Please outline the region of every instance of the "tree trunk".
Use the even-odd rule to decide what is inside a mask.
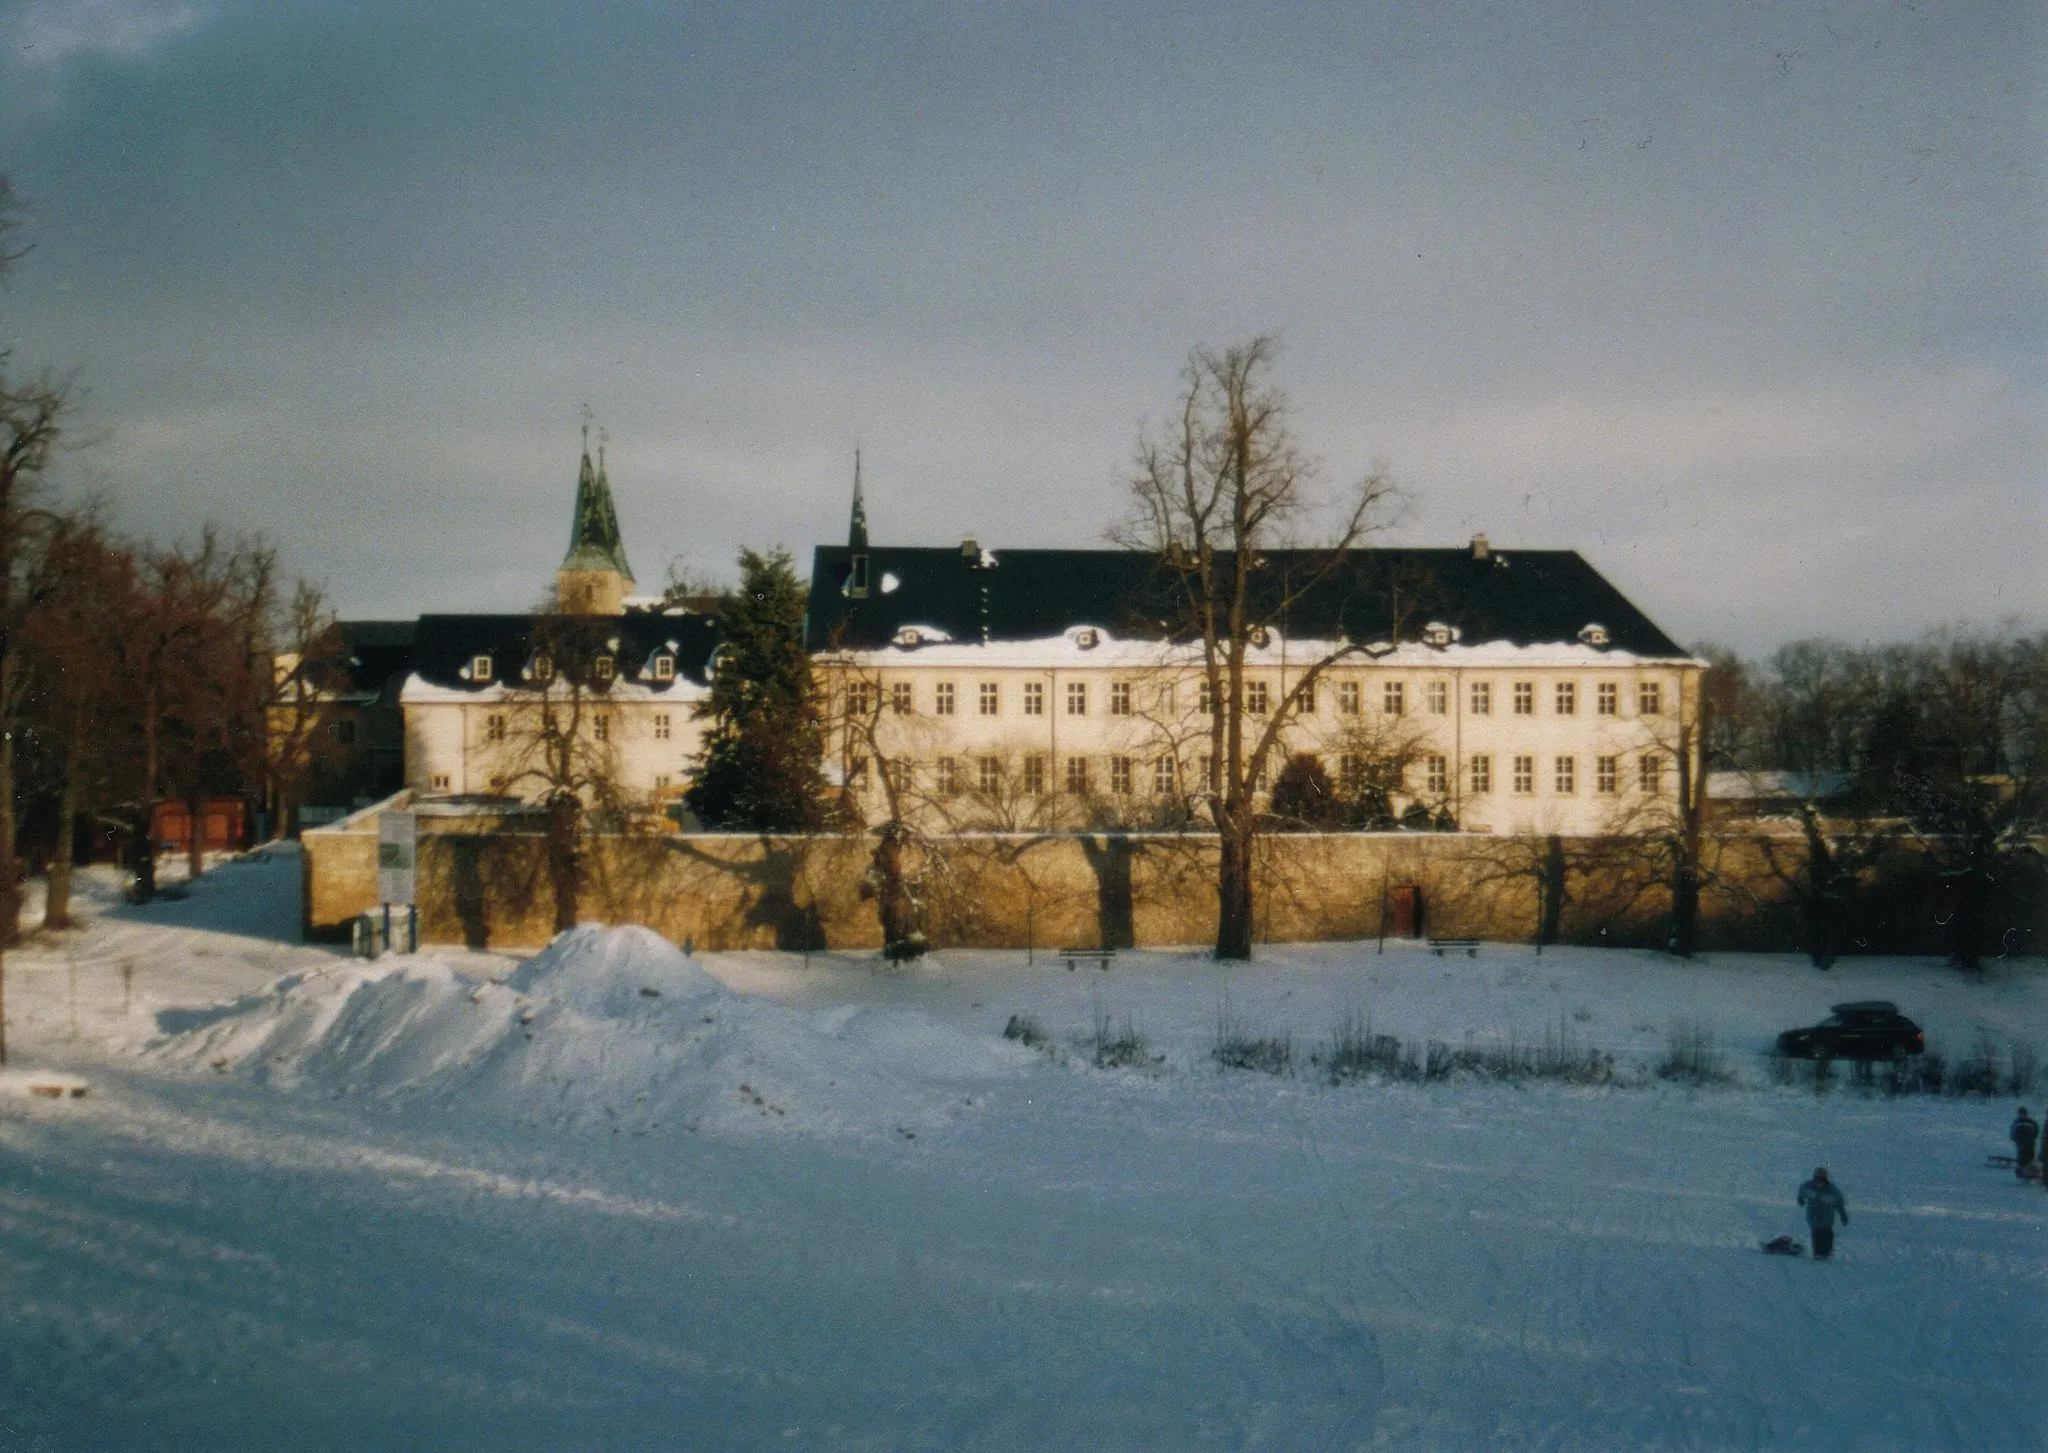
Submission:
[[[1808,881],[1806,899],[1808,950],[1812,965],[1823,970],[1830,968],[1836,957],[1833,947],[1836,936],[1834,932],[1836,873],[1833,857],[1811,805],[1802,809],[1802,823],[1808,852]]]
[[[892,958],[916,957],[917,950],[913,936],[917,929],[913,901],[906,884],[903,857],[905,831],[900,824],[891,822],[881,829],[872,860],[876,878],[877,906],[885,954]]]
[[[578,923],[581,870],[580,820],[582,803],[572,794],[561,793],[550,799],[547,836],[548,871],[553,889],[555,909],[554,927],[557,934],[572,929]]]
[[[1560,938],[1562,915],[1566,899],[1567,863],[1560,834],[1550,834],[1547,839],[1539,871],[1540,909],[1537,942],[1539,948],[1556,944]]]
[[[1221,960],[1245,961],[1251,959],[1254,918],[1254,896],[1252,876],[1254,833],[1248,825],[1228,820],[1221,827],[1218,884],[1219,913],[1215,956]]]
[[[0,732],[0,946],[12,946],[18,942],[21,899],[20,870],[15,848],[17,829],[15,802],[15,744],[13,732]],[[8,669],[0,664],[0,675]]]
[[[81,753],[80,741],[82,733],[75,728],[67,744],[64,778],[59,797],[58,825],[55,851],[47,874],[44,925],[46,929],[70,928],[69,904],[74,858],[74,844],[78,794],[76,785]]]
[[[204,873],[203,796],[195,792],[187,795],[186,804],[188,819],[188,880],[195,883]]]

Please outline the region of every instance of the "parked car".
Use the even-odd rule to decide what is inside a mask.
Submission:
[[[1924,1053],[1926,1036],[1917,1024],[1901,1014],[1891,1001],[1854,1001],[1833,1005],[1829,1018],[1812,1027],[1788,1030],[1777,1037],[1778,1053],[1795,1058],[1839,1058],[1855,1060],[1889,1059]]]

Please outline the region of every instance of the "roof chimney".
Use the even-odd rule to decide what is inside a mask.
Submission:
[[[1472,558],[1476,561],[1484,561],[1490,557],[1490,546],[1487,536],[1482,533],[1473,535],[1471,542],[1471,548]]]
[[[980,548],[976,539],[971,536],[963,538],[960,550],[962,558],[979,562]]]

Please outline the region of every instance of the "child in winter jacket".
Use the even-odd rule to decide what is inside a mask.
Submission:
[[[2015,1147],[2015,1159],[2016,1171],[2021,1179],[2029,1178],[2029,1169],[2034,1163],[2040,1128],[2037,1122],[2033,1120],[2025,1106],[2020,1106],[2009,1133]]]
[[[1838,1216],[1845,1227],[1849,1219],[1843,1194],[1831,1180],[1825,1166],[1816,1168],[1813,1177],[1799,1188],[1796,1202],[1805,1209],[1806,1218],[1812,1235],[1813,1254],[1816,1260],[1830,1257],[1834,1240],[1833,1223]]]

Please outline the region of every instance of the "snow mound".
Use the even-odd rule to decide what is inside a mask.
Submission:
[[[1039,1057],[1015,1046],[940,1024],[925,1015],[842,1009],[812,1014],[736,994],[664,940],[646,929],[582,927],[563,936],[500,983],[468,976],[446,962],[420,955],[282,978],[263,994],[163,1024],[171,1033],[150,1051],[169,1061],[285,1087],[560,1127],[642,1134],[675,1130],[740,1135],[768,1132],[909,1142],[938,1131],[973,1110],[973,1088],[990,1078],[1029,1073]]]

